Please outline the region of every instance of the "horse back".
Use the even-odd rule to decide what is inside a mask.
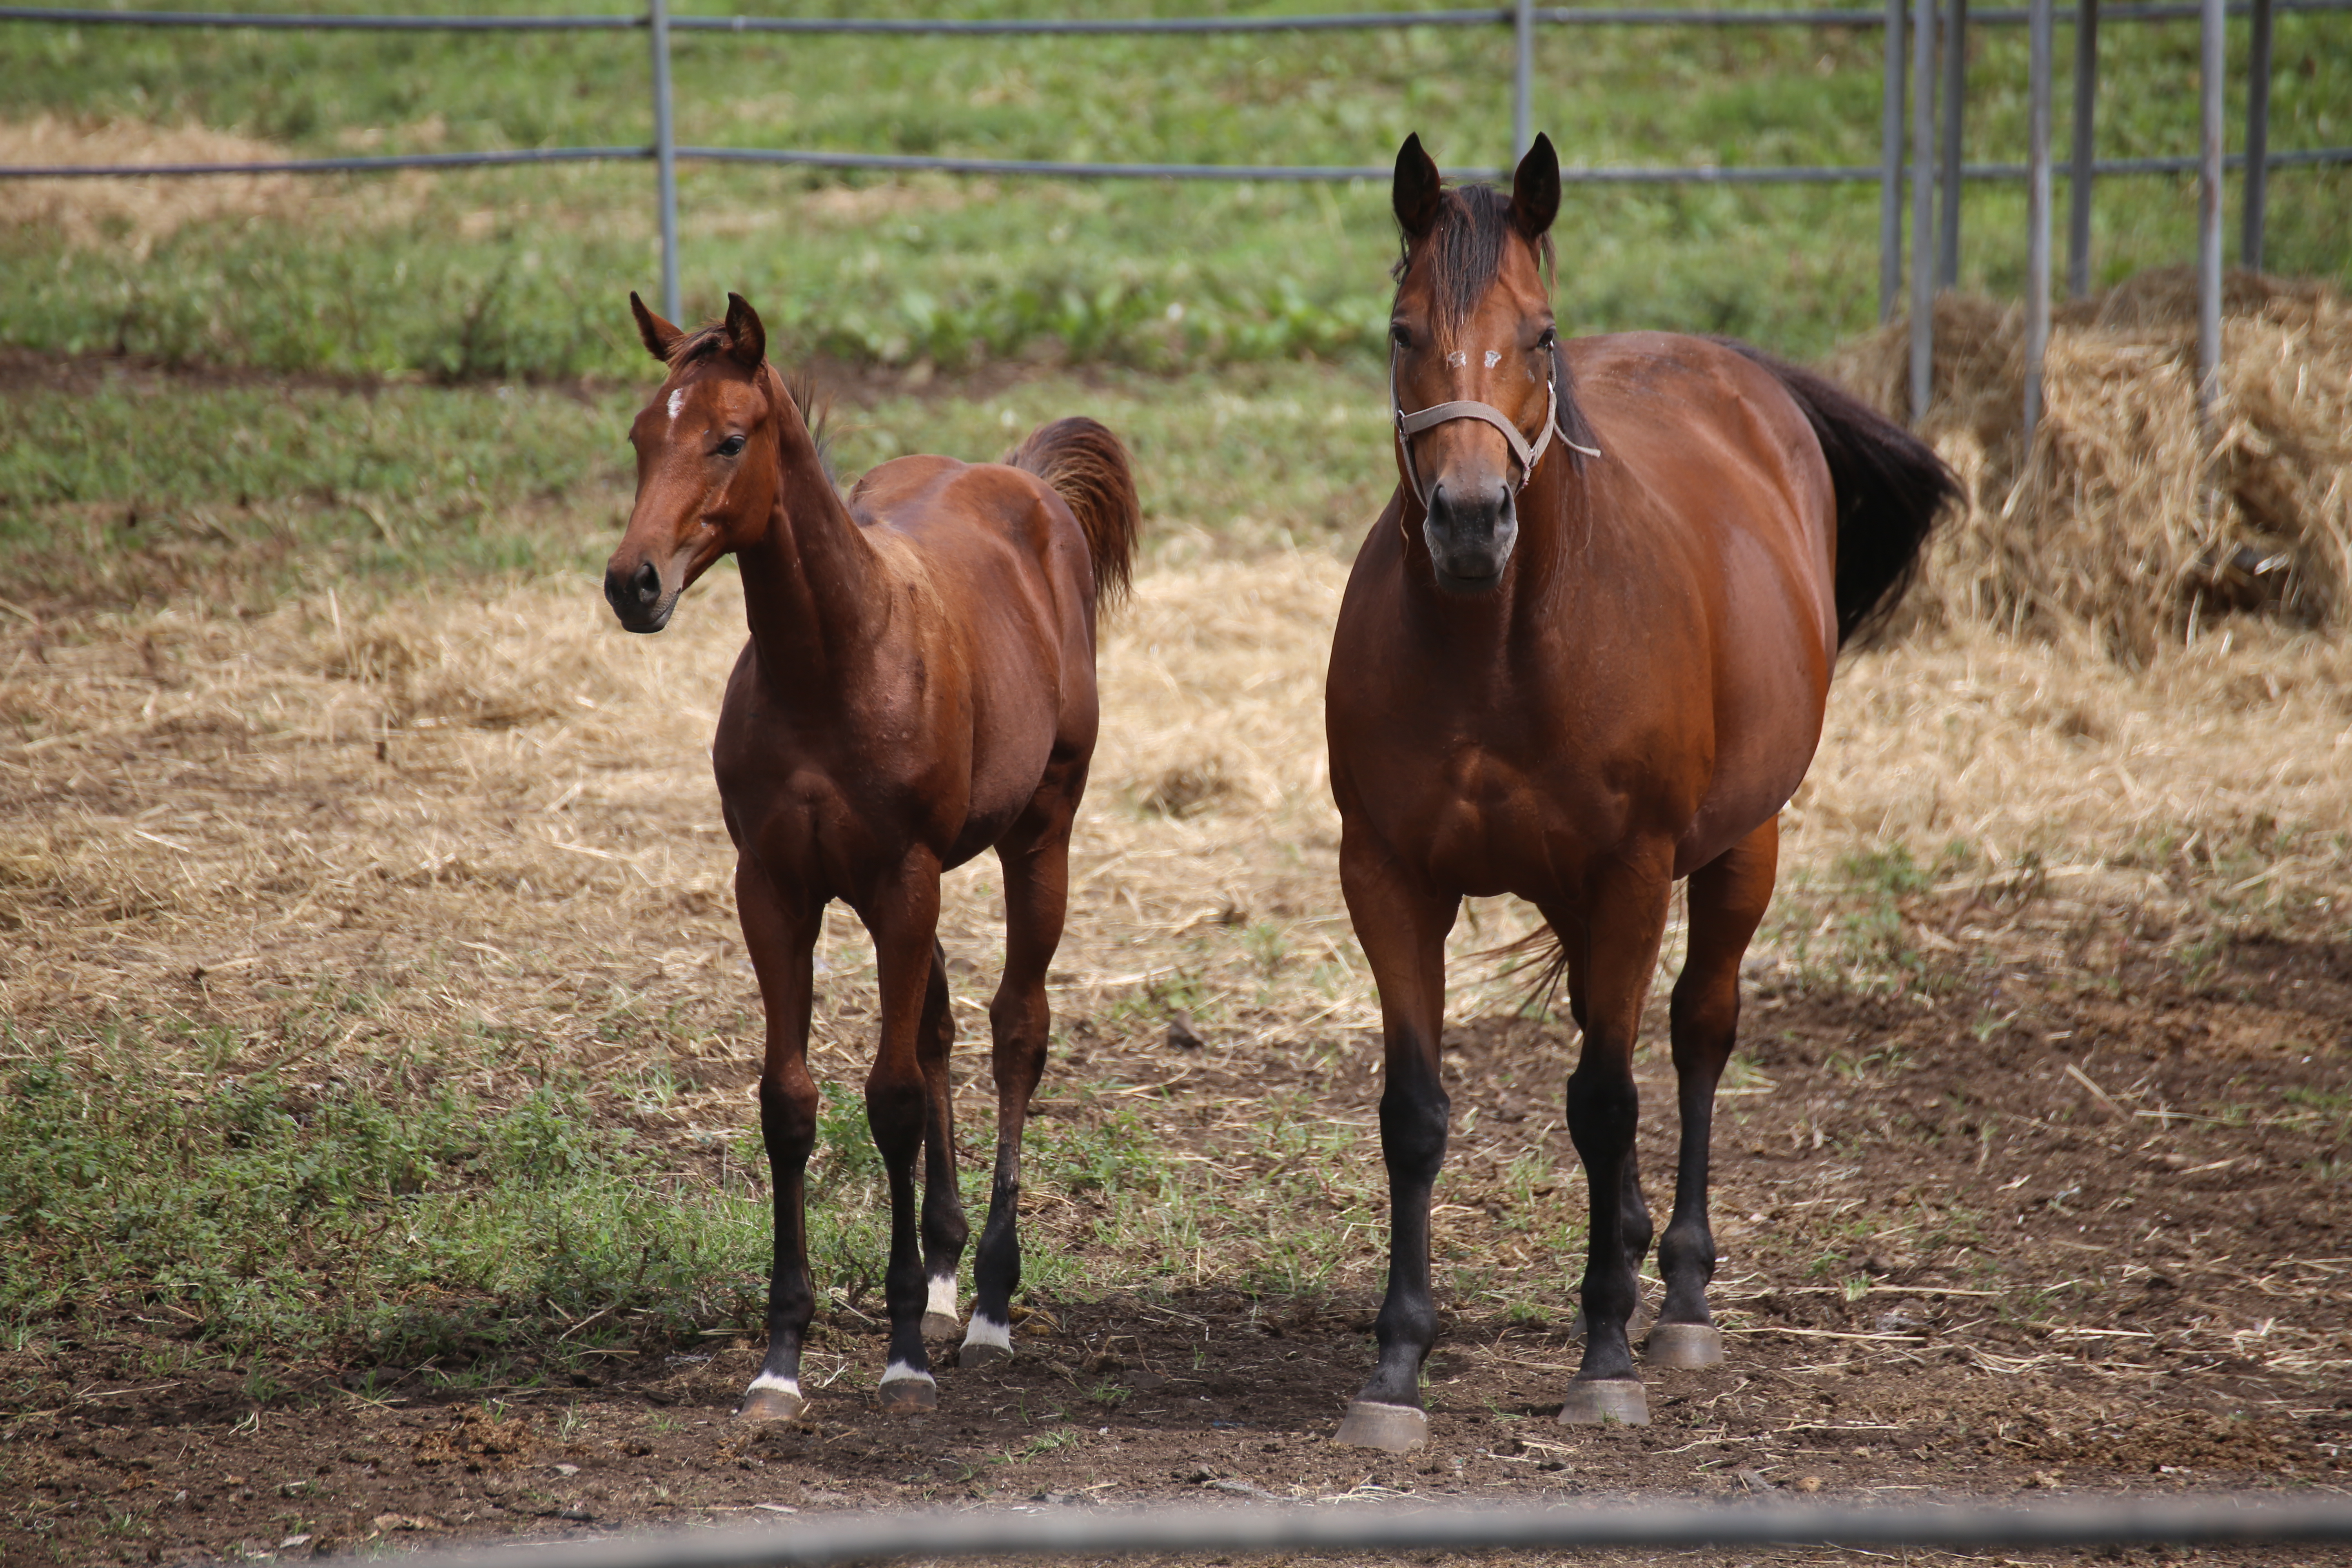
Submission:
[[[1060,496],[1032,474],[1000,464],[968,464],[942,457],[913,457],[881,465],[864,477],[846,500],[852,516],[874,542],[912,610],[900,658],[919,659],[934,679],[958,684],[970,714],[971,795],[976,819],[967,837],[993,841],[992,820],[1026,802],[1055,761],[1089,757],[1098,727],[1092,573],[1085,533]]]

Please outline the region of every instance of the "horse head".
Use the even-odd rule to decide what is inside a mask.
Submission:
[[[1568,399],[1545,276],[1551,256],[1548,233],[1560,202],[1559,163],[1549,138],[1539,134],[1517,167],[1509,198],[1485,185],[1444,189],[1438,169],[1415,135],[1407,139],[1397,158],[1391,200],[1404,242],[1391,322],[1391,386],[1400,474],[1423,512],[1423,531],[1438,585],[1457,594],[1489,591],[1499,583],[1518,535],[1517,496],[1544,459]]]
[[[604,592],[624,626],[632,632],[655,633],[666,626],[680,595],[719,555],[757,542],[768,530],[781,488],[780,427],[798,416],[780,379],[766,364],[764,330],[755,311],[740,295],[731,294],[725,321],[689,332],[656,316],[632,292],[630,301],[645,347],[669,368],[660,389],[635,418],[630,435],[637,463],[636,492],[627,529],[608,563]]]

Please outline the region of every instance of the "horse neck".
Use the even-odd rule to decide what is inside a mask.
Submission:
[[[887,617],[890,601],[877,552],[841,501],[798,409],[779,397],[777,427],[780,469],[770,525],[758,542],[738,550],[748,621],[761,668],[778,696],[837,690],[842,672],[869,647]]]

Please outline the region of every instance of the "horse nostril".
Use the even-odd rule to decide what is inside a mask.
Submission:
[[[660,578],[658,571],[651,561],[643,562],[633,578],[633,584],[638,600],[641,604],[650,605],[658,599],[660,593]]]

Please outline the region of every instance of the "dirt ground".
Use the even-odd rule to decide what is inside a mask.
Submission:
[[[900,1504],[1087,1503],[1199,1497],[1735,1495],[1775,1490],[1873,1499],[2045,1489],[2330,1488],[2352,1481],[2352,1244],[2342,1198],[2343,1119],[2295,1113],[2310,1099],[2341,1100],[2352,997],[2352,945],[2247,942],[2193,984],[2164,966],[2101,978],[2019,973],[1933,999],[1819,995],[1766,982],[1748,1014],[1752,1074],[1718,1126],[1718,1307],[1733,1352],[1721,1369],[1654,1374],[1647,1429],[1563,1430],[1551,1418],[1575,1359],[1566,1285],[1514,1310],[1451,1310],[1430,1371],[1431,1444],[1405,1458],[1335,1447],[1328,1434],[1369,1364],[1371,1289],[1292,1299],[1215,1289],[1035,1305],[1009,1366],[943,1373],[940,1409],[919,1418],[882,1416],[869,1400],[883,1350],[877,1324],[832,1313],[813,1342],[807,1419],[761,1427],[730,1423],[757,1345],[730,1340],[702,1354],[616,1362],[606,1382],[440,1403],[417,1392],[330,1395],[256,1410],[233,1385],[145,1392],[101,1357],[54,1370],[72,1397],[43,1425],[19,1426],[10,1470],[51,1525],[42,1544],[69,1561],[110,1561],[109,1521],[135,1510],[161,1530],[122,1558],[178,1561],[708,1521]],[[1493,1168],[1524,1121],[1547,1118],[1564,1169],[1572,1159],[1554,1112],[1570,1044],[1551,1026],[1492,1020],[1453,1034],[1456,1121],[1496,1131],[1457,1138],[1441,1194],[1443,1264],[1496,1244]],[[1250,1059],[1218,1060],[1195,1077],[1195,1103],[1244,1084],[1318,1093],[1336,1118],[1369,1119],[1378,1092],[1374,1058],[1360,1049],[1325,1083],[1268,1086]],[[1254,1175],[1245,1144],[1205,1130],[1193,1147]],[[1669,1119],[1650,1116],[1644,1166],[1665,1168]],[[1660,1108],[1670,1088],[1653,1062],[1644,1099]],[[20,1526],[0,1555],[36,1551]],[[1171,1100],[1169,1131],[1194,1121]]]

